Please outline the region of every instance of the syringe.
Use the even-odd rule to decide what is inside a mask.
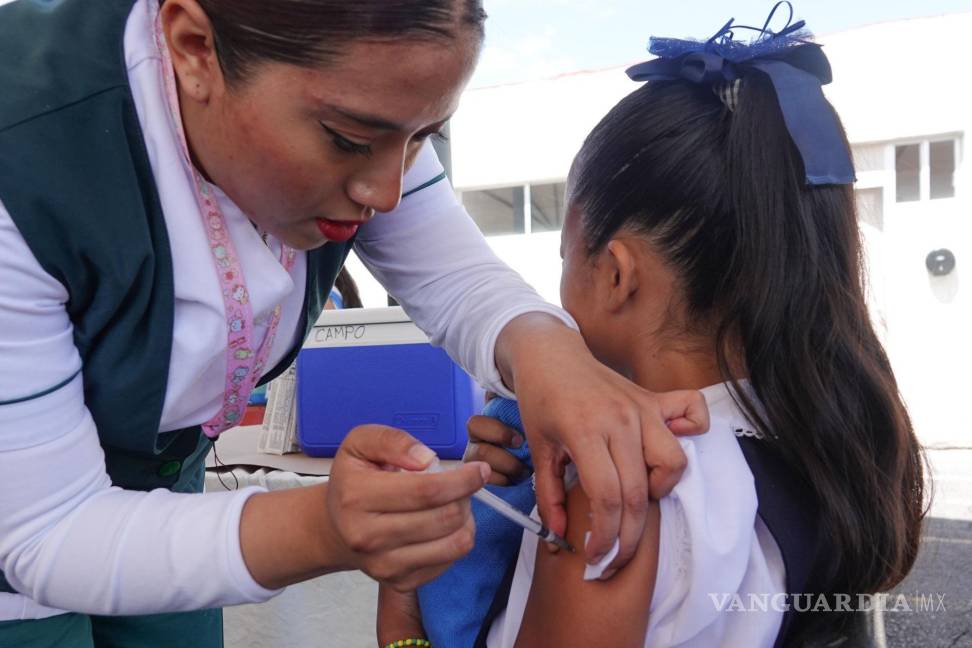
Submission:
[[[474,498],[486,506],[492,509],[528,531],[535,534],[545,541],[571,552],[576,551],[565,539],[550,530],[540,522],[521,512],[500,497],[488,491],[484,487],[472,495]],[[436,458],[424,472],[434,473],[446,471]]]

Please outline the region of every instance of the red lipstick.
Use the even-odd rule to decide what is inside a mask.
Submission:
[[[359,227],[365,221],[338,221],[327,219],[316,219],[316,222],[322,235],[330,241],[335,242],[344,242],[350,239],[357,231]]]

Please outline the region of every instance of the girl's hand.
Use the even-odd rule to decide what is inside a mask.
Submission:
[[[464,465],[454,470],[433,474],[393,471],[420,471],[428,467],[435,454],[404,431],[384,426],[368,425],[355,428],[344,441],[335,458],[328,484],[326,502],[334,556],[347,568],[359,570],[399,591],[410,591],[440,574],[453,562],[467,554],[473,546],[475,529],[469,499],[489,478],[489,467],[482,463]]]
[[[526,465],[509,452],[505,448],[519,448],[523,443],[523,437],[515,430],[505,425],[496,419],[484,416],[473,416],[467,423],[469,441],[463,457],[464,462],[480,461],[488,464],[492,471],[489,480],[490,484],[505,486],[518,482],[529,476],[530,472]]]
[[[379,646],[386,646],[399,640],[410,638],[426,638],[416,591],[399,592],[382,583],[379,587],[378,600],[377,623],[376,629]]]

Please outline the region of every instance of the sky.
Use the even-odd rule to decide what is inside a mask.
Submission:
[[[737,23],[761,27],[774,4],[774,0],[687,0],[664,2],[657,0],[483,0],[489,16],[485,48],[471,88],[549,77],[578,70],[607,68],[637,62],[647,57],[648,36],[708,38],[734,16]],[[809,29],[819,36],[878,22],[972,10],[972,0],[796,0],[794,20],[805,19]],[[772,24],[778,31],[785,25],[788,12],[781,6]]]

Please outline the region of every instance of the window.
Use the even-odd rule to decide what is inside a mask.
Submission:
[[[531,203],[531,232],[558,231],[562,229],[565,215],[564,195],[565,191],[565,183],[553,183],[555,184],[532,185],[530,189]]]
[[[896,201],[900,203],[917,201],[921,200],[951,198],[955,196],[954,178],[958,165],[959,139],[948,139],[905,144],[895,146]]]
[[[896,202],[908,202],[920,200],[920,144],[910,144],[910,145],[896,146],[895,150],[896,192]]]
[[[483,190],[471,190],[461,192],[461,201],[484,235],[488,236],[557,231],[562,229],[565,216],[564,196],[566,187],[564,182],[524,185]]]
[[[507,187],[495,189],[462,192],[462,202],[482,232],[486,235],[498,235],[524,233],[524,227],[522,215],[523,187]],[[517,217],[517,210],[520,214],[519,223]]]
[[[930,195],[931,199],[950,198],[955,196],[954,175],[956,168],[956,140],[946,140],[930,143]]]

